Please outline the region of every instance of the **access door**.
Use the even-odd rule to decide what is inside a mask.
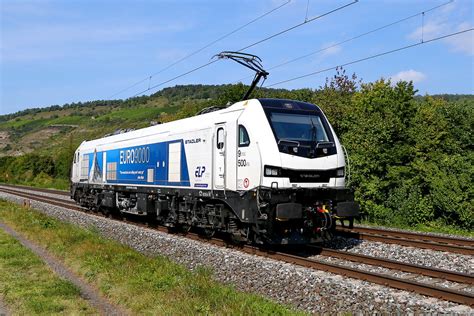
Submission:
[[[74,169],[73,177],[74,181],[78,181],[79,180],[80,170],[80,164],[79,159],[80,155],[79,151],[75,153],[74,160],[74,164],[73,171]]]
[[[224,189],[226,177],[225,173],[226,165],[226,131],[225,124],[217,124],[215,127],[214,139],[213,150],[213,185],[215,189]]]

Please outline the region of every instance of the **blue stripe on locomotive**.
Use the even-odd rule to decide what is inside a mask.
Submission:
[[[106,151],[106,162],[111,163],[116,162],[117,170],[116,169],[117,180],[107,180],[106,183],[115,183],[132,184],[136,185],[140,184],[147,185],[156,184],[154,185],[183,186],[190,186],[189,174],[184,144],[182,140],[175,140],[166,142],[129,147],[110,150]],[[168,181],[169,160],[168,149],[169,144],[178,142],[181,144],[181,178],[179,182],[172,182]],[[142,148],[149,148],[149,159],[145,162],[138,163],[129,161],[125,164],[123,155],[121,164],[120,151],[124,153],[128,150],[135,151]],[[103,152],[97,152],[96,156],[98,168],[102,171],[103,165]],[[153,169],[154,177],[153,182],[148,182],[147,175],[148,169]],[[94,153],[89,153],[89,171],[92,172]]]

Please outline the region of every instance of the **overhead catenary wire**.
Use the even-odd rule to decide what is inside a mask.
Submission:
[[[133,84],[113,94],[108,98],[111,98],[128,90],[148,80],[152,81],[151,78],[167,70],[189,58],[199,53],[207,48],[228,37],[250,25],[263,18],[269,15],[290,3],[293,0],[288,0],[280,5],[274,8],[255,18],[241,26],[227,33],[212,41],[200,48],[186,55],[160,70]]]
[[[140,95],[146,92],[154,89],[165,84],[187,75],[201,69],[210,65],[218,61],[218,59],[214,59],[216,60],[211,60],[211,61],[207,63],[192,69],[182,74],[176,76],[172,78],[165,81],[159,83],[133,95],[132,97],[135,97]]]
[[[305,21],[283,30],[279,32],[269,36],[263,39],[251,44],[240,49],[240,50],[237,51],[240,52],[257,45],[288,32],[292,30],[319,19],[323,17],[336,12],[352,5],[353,5],[359,1],[360,0],[355,0],[351,2],[324,13],[322,14],[309,19],[305,19]]]
[[[462,34],[463,33],[469,32],[474,30],[474,28],[471,28],[456,32],[434,38],[413,44],[401,47],[366,57],[341,64],[323,69],[299,76],[285,80],[274,83],[266,86],[263,88],[267,88],[304,78],[315,75],[342,67],[358,63],[386,55],[418,46],[426,44],[443,39]]]
[[[354,4],[360,0],[354,0],[351,2],[331,10],[300,23],[276,33],[258,41],[248,45],[236,51],[237,52],[241,52],[251,47],[255,46],[278,36],[309,23],[328,15],[343,9]],[[213,60],[209,62],[197,67],[177,76],[167,80],[159,83],[149,88],[139,92],[131,97],[135,97],[142,94],[161,86],[174,80],[185,76],[196,71],[212,64],[219,60]],[[147,77],[145,80],[149,79]]]
[[[306,58],[333,48],[352,41],[363,37],[377,32],[395,25],[406,21],[416,17],[420,16],[424,17],[425,13],[430,12],[437,9],[447,5],[453,2],[454,0],[449,1],[441,4],[431,8],[392,22],[357,35],[352,37],[330,45],[314,51],[310,52],[306,54],[268,68],[268,70],[273,70],[292,63]],[[235,83],[241,82],[243,80],[252,77],[250,76],[245,76],[245,77],[238,79]]]

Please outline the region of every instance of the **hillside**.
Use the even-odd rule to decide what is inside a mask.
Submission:
[[[56,105],[44,108],[34,108],[7,115],[0,116],[0,156],[18,156],[29,153],[45,154],[57,151],[66,145],[76,148],[83,140],[102,136],[120,129],[139,128],[145,127],[158,122],[164,122],[187,116],[192,115],[201,108],[213,105],[224,105],[230,101],[237,101],[245,89],[244,85],[222,85],[218,86],[188,85],[166,88],[150,96],[132,98],[125,100],[103,100],[81,103],[73,103],[60,106]],[[280,93],[287,90],[264,90],[272,94]]]
[[[415,226],[421,224],[442,227],[447,225],[470,229],[474,228],[473,186],[474,171],[473,130],[474,122],[474,95],[455,95],[419,96],[411,83],[401,82],[395,84],[382,80],[371,83],[362,83],[354,76],[350,77],[340,70],[333,78],[327,80],[325,85],[316,89],[285,90],[281,89],[259,89],[255,96],[287,98],[311,102],[320,105],[326,114],[349,153],[352,172],[350,185],[354,188],[356,196],[369,220],[377,223]],[[239,100],[246,88],[243,84],[233,85],[189,85],[166,88],[148,97],[69,104],[39,109],[31,109],[8,115],[0,116],[0,182],[11,182],[66,189],[72,153],[83,140],[97,138],[120,129],[137,128],[190,116],[207,106],[222,105]]]
[[[148,126],[152,121],[157,120],[163,115],[174,113],[182,106],[182,102],[169,102],[165,97],[153,97],[139,98],[126,101],[99,101],[84,103],[67,104],[61,107],[56,106],[43,109],[34,109],[0,117],[0,156],[14,156],[34,152],[40,154],[49,152],[67,144],[76,147],[82,140],[97,137],[114,131],[120,128],[137,128]]]

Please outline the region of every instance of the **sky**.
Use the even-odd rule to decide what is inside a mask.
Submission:
[[[474,0],[361,0],[340,10],[310,21],[315,17],[352,2],[352,0],[180,0],[0,0],[0,115],[28,108],[102,99],[125,99],[211,61],[214,55],[222,51],[235,51],[303,22],[311,21],[243,51],[260,56],[264,69],[271,69],[265,86],[326,69],[394,49],[474,27],[473,11]],[[462,34],[346,66],[346,72],[355,74],[366,83],[385,77],[394,81],[412,79],[420,95],[445,93],[474,94],[474,31]],[[221,84],[238,82],[251,83],[252,72],[230,60],[220,60],[199,70],[145,92],[149,94],[177,84]],[[329,70],[311,76],[271,86],[275,88],[317,88],[323,85],[327,77],[334,76],[335,70]],[[413,15],[414,17],[340,45],[336,44],[372,30]],[[216,40],[281,5],[281,7],[221,40]],[[319,50],[323,51],[277,68],[272,67]],[[165,68],[215,41],[215,43],[160,73]],[[431,11],[427,10],[444,3],[448,4]]]

